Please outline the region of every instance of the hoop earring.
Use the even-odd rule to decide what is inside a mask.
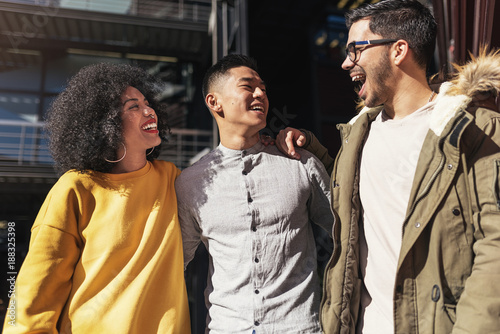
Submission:
[[[152,147],[149,153],[146,154],[146,156],[148,156],[154,151],[155,147]]]
[[[104,160],[109,163],[117,163],[123,160],[126,155],[127,152],[126,147],[123,143],[124,142],[120,142],[124,149],[124,153],[122,157],[120,159],[112,161],[105,158]]]

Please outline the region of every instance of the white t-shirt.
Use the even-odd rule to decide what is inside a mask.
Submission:
[[[402,225],[405,217],[416,166],[423,143],[429,128],[430,115],[435,103],[429,103],[402,119],[394,120],[388,118],[383,110],[372,123],[371,128],[362,152],[360,172],[360,199],[364,211],[363,222],[364,226],[360,230],[360,264],[364,285],[361,298],[362,313],[358,325],[358,333],[394,333],[393,314],[393,296],[395,277],[402,239]]]

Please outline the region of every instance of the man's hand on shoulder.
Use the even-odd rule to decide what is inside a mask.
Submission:
[[[261,135],[260,138],[261,143],[266,147],[270,145],[275,145],[275,140],[271,137],[268,135]]]
[[[280,151],[289,157],[296,159],[300,159],[300,154],[296,152],[295,147],[301,147],[306,143],[306,138],[303,132],[294,128],[288,127],[280,131],[276,139],[275,144]]]

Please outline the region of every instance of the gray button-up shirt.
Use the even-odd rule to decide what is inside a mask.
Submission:
[[[176,181],[179,215],[183,237],[185,266],[193,258],[200,241],[204,242],[209,254],[209,268],[207,289],[205,293],[208,311],[207,328],[212,333],[316,333],[320,333],[319,312],[320,285],[317,274],[316,247],[310,222],[316,223],[331,234],[334,219],[331,211],[329,188],[329,178],[322,164],[308,152],[300,150],[301,160],[288,159],[273,146],[266,147],[259,143],[246,150],[231,150],[221,145],[192,166],[184,170]]]

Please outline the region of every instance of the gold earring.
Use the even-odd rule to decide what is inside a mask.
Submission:
[[[123,160],[126,155],[127,152],[126,147],[123,143],[124,142],[120,142],[124,149],[124,153],[122,157],[120,159],[112,161],[113,160],[109,160],[105,158],[104,160],[109,163],[117,163]]]

